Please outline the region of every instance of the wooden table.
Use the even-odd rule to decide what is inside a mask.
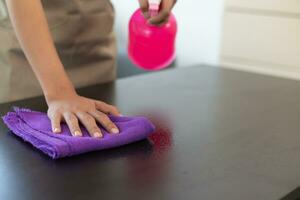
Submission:
[[[52,160],[9,132],[1,121],[0,126],[0,199],[45,200],[66,200],[117,199],[121,200],[143,199],[172,200],[176,199],[231,200],[254,200],[297,199],[298,190],[291,192],[300,185],[300,82],[212,67],[197,66],[183,68],[118,80],[114,83],[83,88],[79,92],[83,95],[99,99],[117,105],[124,115],[144,115],[151,119],[157,127],[156,132],[150,139],[115,149],[95,152],[59,160]],[[0,114],[4,115],[13,105],[43,111],[47,108],[43,97],[0,105]]]

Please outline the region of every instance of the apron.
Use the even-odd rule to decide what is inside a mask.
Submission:
[[[61,60],[69,77],[76,88],[106,82],[113,81],[116,76],[116,52],[115,39],[113,31],[114,11],[112,6],[109,0],[42,0],[44,9],[55,45]],[[7,13],[7,9],[5,4],[5,0],[0,0],[0,103],[37,96],[42,94],[42,90],[18,42]]]

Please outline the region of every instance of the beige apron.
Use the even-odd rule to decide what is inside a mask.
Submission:
[[[111,3],[107,0],[42,0],[43,5],[55,45],[67,73],[75,87],[79,87],[111,81],[115,79],[115,58],[116,54],[115,39],[113,31],[114,12]],[[4,0],[0,0],[0,102],[4,102],[42,95],[42,90],[36,78],[19,45],[11,25]]]

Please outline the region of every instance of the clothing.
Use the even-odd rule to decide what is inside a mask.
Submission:
[[[51,122],[45,113],[38,112],[27,109],[23,109],[15,108],[15,112],[10,112],[2,119],[13,132],[15,134],[31,144],[46,154],[54,159],[81,154],[87,152],[111,148],[116,147],[138,141],[147,138],[155,130],[154,126],[150,121],[143,117],[125,117],[109,116],[112,121],[117,125],[120,130],[120,134],[109,134],[100,126],[101,130],[104,135],[103,139],[90,137],[86,129],[81,127],[83,135],[82,137],[77,137],[71,136],[69,129],[65,123],[62,124],[62,133],[58,134],[52,133],[51,128]]]
[[[111,81],[115,79],[116,73],[115,59],[116,55],[115,37],[113,32],[114,12],[113,8],[109,0],[42,0],[43,5],[54,42],[61,60],[70,79],[76,87],[81,87],[89,85]],[[6,7],[4,0],[0,0],[0,96],[0,102],[5,102],[39,95],[43,94],[41,88],[30,66],[23,53],[15,35],[8,16]]]

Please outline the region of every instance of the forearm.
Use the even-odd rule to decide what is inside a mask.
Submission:
[[[48,26],[44,11],[40,0],[30,0],[26,1],[14,0],[6,0],[9,12],[15,32],[22,48],[30,64],[42,87],[46,100],[53,98],[54,96],[58,96],[62,94],[62,91],[67,92],[75,92],[73,87],[65,72],[54,45]]]

